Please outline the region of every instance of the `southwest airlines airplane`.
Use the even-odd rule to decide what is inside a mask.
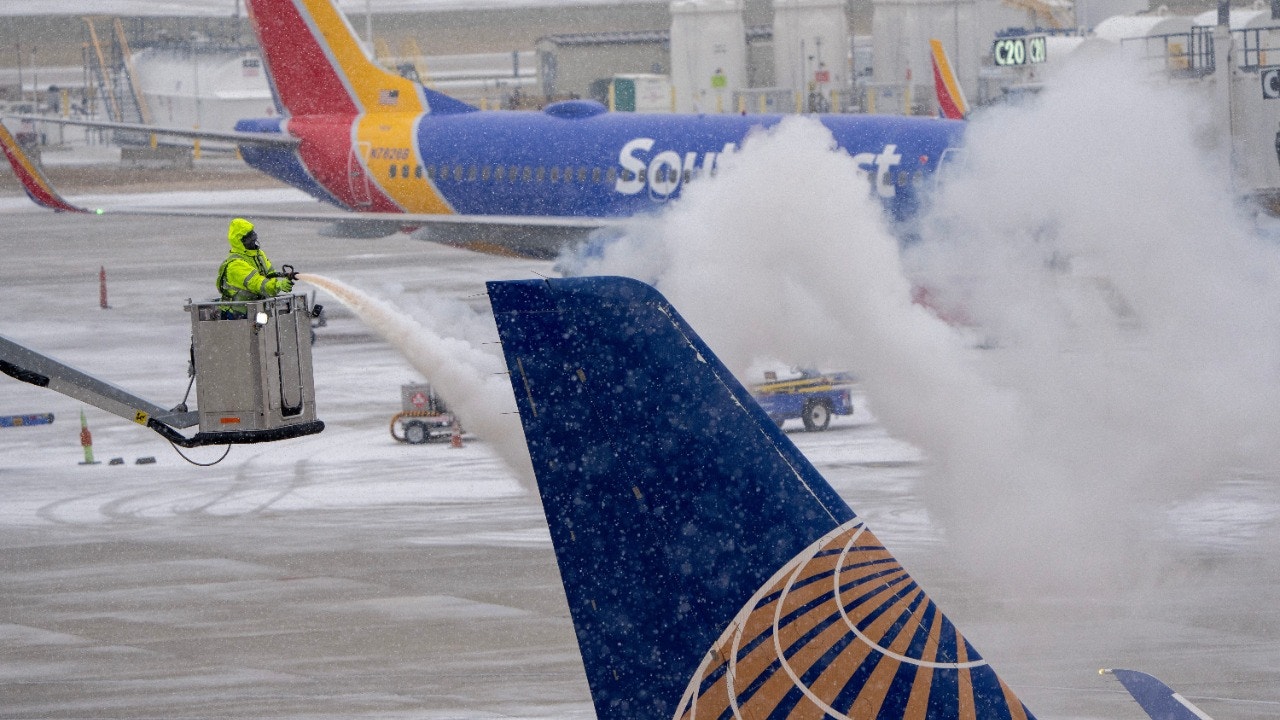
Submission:
[[[715,172],[718,156],[736,149],[751,130],[778,124],[782,115],[699,115],[612,113],[593,100],[554,103],[541,112],[482,111],[379,67],[366,56],[345,16],[328,0],[246,0],[281,117],[240,120],[234,132],[206,132],[117,123],[32,119],[236,142],[248,164],[348,213],[303,214],[259,213],[254,217],[336,222],[332,233],[366,238],[426,226],[450,226],[442,239],[478,249],[544,258],[554,256],[566,242],[625,217],[658,209],[681,194],[683,187]],[[912,218],[939,170],[959,144],[964,123],[945,119],[865,115],[818,115],[840,147],[857,161],[890,217],[899,221]],[[61,211],[78,208],[57,198],[9,137],[4,149],[33,199]]]
[[[1035,720],[1016,694],[785,435],[663,296],[638,280],[592,277],[488,283],[488,290],[597,717],[662,720],[773,718],[912,720]],[[1210,720],[1208,715],[1152,677],[1134,670],[1103,670],[1114,675],[1154,720]]]

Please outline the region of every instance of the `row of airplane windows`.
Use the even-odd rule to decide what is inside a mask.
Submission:
[[[394,179],[398,177],[421,179],[425,176],[431,180],[477,181],[503,181],[544,182],[549,178],[551,183],[565,182],[592,183],[613,183],[620,178],[625,181],[635,180],[635,174],[629,170],[612,167],[605,169],[598,167],[588,168],[583,166],[575,167],[492,166],[462,165],[444,166],[400,165],[391,164],[388,171],[389,178]],[[660,166],[657,173],[658,182],[675,181],[678,177],[686,183],[698,174],[687,170],[682,173],[675,168]]]
[[[635,175],[631,170],[615,168],[559,167],[506,166],[472,165],[465,167],[461,165],[445,166],[399,165],[391,164],[388,173],[390,178],[409,178],[411,173],[415,179],[423,179],[425,169],[426,177],[433,180],[476,181],[504,181],[543,182],[549,178],[551,183],[572,182],[586,183],[589,177],[592,183],[614,183],[620,176],[623,181],[635,180]],[[657,182],[688,182],[699,174],[689,170],[681,171],[672,167],[660,166],[656,174]],[[923,171],[917,170],[913,173],[900,169],[896,174],[896,185],[905,186],[909,183],[919,187],[923,178]],[[895,174],[890,172],[883,175],[882,182],[886,187],[895,183]],[[873,172],[869,178],[874,186],[876,176]]]

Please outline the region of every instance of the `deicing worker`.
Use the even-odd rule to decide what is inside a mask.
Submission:
[[[255,301],[290,292],[293,286],[292,279],[288,274],[274,274],[271,262],[259,247],[257,235],[251,222],[242,218],[231,220],[228,231],[230,254],[218,269],[217,285],[222,301]]]

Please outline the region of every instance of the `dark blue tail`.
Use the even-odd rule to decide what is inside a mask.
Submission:
[[[488,287],[596,710],[600,718],[839,717],[1029,719],[1026,709],[661,295],[644,284],[621,277],[490,283]]]

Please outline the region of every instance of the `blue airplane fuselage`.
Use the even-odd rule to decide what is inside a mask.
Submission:
[[[246,163],[344,209],[389,212],[441,212],[477,216],[616,218],[652,211],[680,196],[684,186],[714,173],[721,154],[737,149],[751,132],[774,127],[783,115],[696,115],[611,113],[592,101],[569,101],[540,112],[469,111],[400,116],[328,118],[322,123],[292,117],[287,131],[303,138],[298,149],[241,147]],[[840,149],[854,157],[869,184],[849,191],[869,191],[877,195],[895,221],[911,218],[949,150],[959,145],[964,123],[937,119],[870,115],[814,115],[830,131]],[[282,132],[282,119],[240,121],[238,131]],[[338,135],[351,139],[321,153],[316,146]]]

